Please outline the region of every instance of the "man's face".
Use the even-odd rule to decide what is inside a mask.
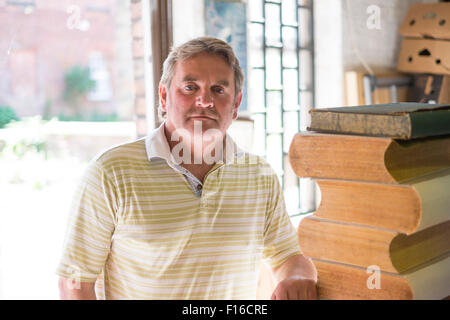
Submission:
[[[170,135],[178,129],[186,129],[193,137],[194,129],[194,120],[197,124],[201,123],[203,132],[209,129],[216,129],[220,131],[223,137],[232,121],[237,118],[237,111],[242,98],[242,92],[235,97],[234,73],[232,69],[221,56],[207,53],[202,53],[184,61],[180,61],[176,63],[173,77],[169,89],[162,85],[160,87],[161,104],[163,111],[167,112],[166,129]]]

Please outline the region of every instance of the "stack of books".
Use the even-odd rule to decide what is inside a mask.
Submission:
[[[311,132],[297,134],[292,141],[289,154],[292,167],[298,176],[315,178],[321,193],[321,203],[313,215],[302,219],[298,229],[299,242],[304,254],[312,258],[318,272],[318,293],[320,299],[442,299],[450,296],[450,105],[391,104],[374,106],[316,109],[311,111]]]

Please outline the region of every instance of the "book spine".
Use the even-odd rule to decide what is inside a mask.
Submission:
[[[291,144],[289,155],[291,165],[295,173],[300,177],[345,179],[393,183],[397,182],[386,168],[385,163],[385,154],[393,140],[389,138],[365,137],[346,135],[318,134],[296,134]]]
[[[407,234],[414,232],[420,222],[421,214],[421,201],[418,194],[412,187],[408,186],[378,183],[356,181],[324,179],[316,179],[321,192],[321,201],[314,216],[320,218],[329,219],[339,221],[395,230]],[[435,210],[426,213],[432,216]]]
[[[387,272],[398,273],[396,269],[393,265],[390,258],[389,248],[392,240],[398,233],[393,231],[377,229],[348,223],[344,223],[311,217],[306,217],[300,223],[298,229],[298,235],[300,247],[305,255],[314,258],[322,259],[366,268],[371,265],[377,265],[382,270]]]
[[[375,268],[364,268],[346,265],[324,260],[316,259],[312,258],[313,262],[317,269],[318,275],[318,295],[319,299],[352,300],[389,300],[393,299],[398,300],[410,300],[414,298],[414,293],[406,278],[382,272]]]
[[[423,112],[411,113],[410,116],[411,126],[412,130],[411,134],[411,138],[417,138],[430,136],[443,135],[448,134],[450,126],[450,110],[434,110],[436,111]],[[450,147],[448,150],[450,151]]]
[[[382,271],[401,274],[412,270],[437,257],[450,251],[450,220],[410,235],[400,234],[394,231],[348,223],[340,222],[312,217],[302,219],[298,229],[299,244],[305,255],[312,257],[366,268],[371,265],[377,265]]]
[[[311,126],[307,129],[311,131],[334,133],[353,134],[390,137],[398,139],[410,139],[411,130],[409,117],[405,114],[401,115],[385,115],[363,114],[350,113],[328,112],[313,111],[311,113]]]

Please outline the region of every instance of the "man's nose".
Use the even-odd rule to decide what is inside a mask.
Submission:
[[[214,102],[213,98],[211,94],[208,90],[202,90],[199,94],[196,99],[196,105],[200,107],[212,107],[214,103]]]

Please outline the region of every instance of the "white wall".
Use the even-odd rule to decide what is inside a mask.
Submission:
[[[391,68],[395,69],[400,48],[401,40],[398,30],[406,15],[411,4],[419,2],[437,2],[437,0],[342,0],[343,14],[343,53],[344,71],[351,70],[362,67],[351,41],[351,35],[354,35],[356,45],[361,55],[374,70],[380,69]],[[373,10],[368,10],[372,13],[367,13],[368,8],[371,9],[370,6],[376,6],[379,10],[380,23],[379,28],[374,28],[371,18]]]
[[[177,46],[193,38],[205,35],[205,17],[204,0],[172,0],[173,8],[172,12],[173,18],[173,45]]]
[[[343,37],[342,28],[343,22],[341,0],[314,0],[314,31],[315,53],[315,79],[316,107],[325,107],[342,104],[343,100],[342,80],[343,76]]]
[[[395,69],[399,52],[401,37],[398,33],[398,29],[407,13],[409,6],[414,3],[421,2],[437,2],[437,0],[314,0],[316,67],[316,108],[343,106],[344,102],[343,77],[344,72],[350,70],[365,70],[361,59],[365,61],[370,68],[374,70]],[[373,28],[371,22],[372,12],[366,12],[371,5],[379,8],[380,28]]]

